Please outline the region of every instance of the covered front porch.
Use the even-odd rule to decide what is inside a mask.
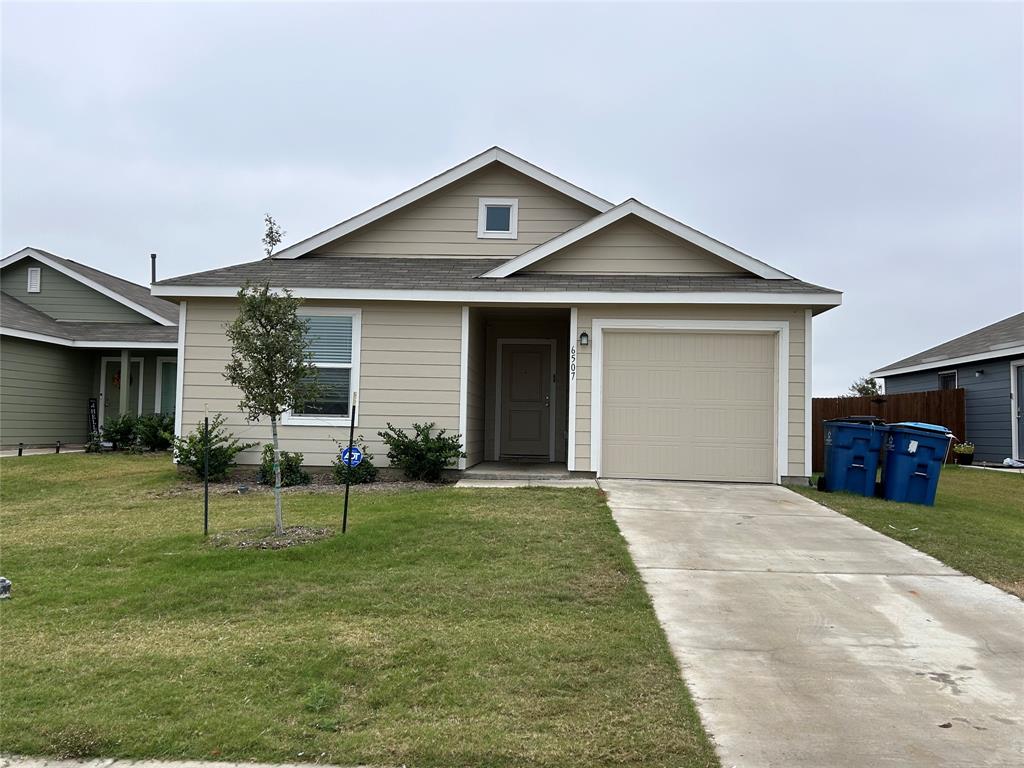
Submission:
[[[176,412],[177,390],[177,349],[172,346],[167,348],[149,348],[113,347],[96,350],[93,368],[93,399],[95,403],[95,426],[101,426],[125,413],[136,417],[156,413],[172,415]],[[90,421],[93,416],[90,402]]]
[[[570,309],[564,308],[468,307],[468,345],[464,380],[466,388],[465,440],[466,450],[465,469],[486,462],[499,462],[504,466],[545,466],[565,473],[568,452],[569,352]]]

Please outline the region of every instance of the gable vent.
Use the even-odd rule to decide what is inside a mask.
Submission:
[[[27,293],[40,293],[41,277],[41,268],[37,267],[27,269]]]

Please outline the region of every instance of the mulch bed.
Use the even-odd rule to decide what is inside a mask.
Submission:
[[[264,528],[235,530],[214,534],[209,541],[211,546],[222,548],[277,550],[312,543],[333,536],[333,529],[302,526],[285,527],[283,535],[278,536]]]

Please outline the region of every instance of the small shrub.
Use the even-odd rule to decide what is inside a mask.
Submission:
[[[223,428],[225,417],[219,413],[214,415],[210,422],[209,435],[210,440],[209,457],[209,479],[214,480],[223,480],[235,463],[234,458],[239,453],[250,448],[255,447],[258,443],[242,443]],[[175,456],[179,464],[184,465],[199,477],[203,477],[204,467],[204,446],[207,434],[204,425],[201,421],[195,430],[182,438],[175,438],[173,443]]]
[[[373,455],[366,449],[364,439],[360,436],[355,439],[355,445],[362,450],[363,458],[359,465],[350,469],[341,461],[341,451],[348,446],[347,442],[336,441],[338,450],[333,462],[333,476],[336,483],[345,484],[347,473],[351,472],[349,476],[351,484],[364,484],[374,482],[377,478],[379,469],[373,464]]]
[[[101,428],[102,439],[111,443],[115,451],[130,448],[135,439],[135,431],[138,418],[128,413],[108,419]]]
[[[290,452],[282,450],[280,456],[281,486],[286,487],[300,485],[308,485],[311,481],[311,476],[301,467],[305,456],[300,452]],[[274,485],[275,481],[273,467],[273,445],[269,443],[263,447],[258,478],[261,484]]]
[[[166,451],[172,446],[174,437],[174,415],[154,413],[142,417],[137,420],[135,431],[136,442],[145,450],[152,451]]]
[[[386,430],[378,433],[388,447],[388,457],[392,465],[400,468],[408,479],[437,483],[441,481],[444,469],[452,465],[455,460],[465,455],[461,449],[461,441],[458,435],[450,435],[443,429],[432,435],[431,430],[435,427],[435,423],[421,424],[413,424],[413,436],[409,436],[403,431],[388,423]]]

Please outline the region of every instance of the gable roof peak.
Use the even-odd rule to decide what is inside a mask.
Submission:
[[[173,326],[177,324],[178,310],[177,305],[152,295],[150,289],[127,280],[35,247],[26,247],[0,260],[0,270],[27,258],[34,259],[103,295],[164,326]]]
[[[600,213],[607,211],[613,207],[612,203],[525,160],[498,146],[494,146],[384,202],[301,241],[282,249],[271,257],[277,259],[291,259],[300,257],[326,244],[366,226],[437,191],[457,182],[475,172],[497,162],[561,193]]]
[[[500,278],[507,277],[581,240],[602,230],[628,216],[634,215],[659,228],[742,268],[759,277],[767,279],[794,279],[792,276],[721,242],[658,211],[631,197],[572,229],[504,263],[481,276],[485,278]]]

